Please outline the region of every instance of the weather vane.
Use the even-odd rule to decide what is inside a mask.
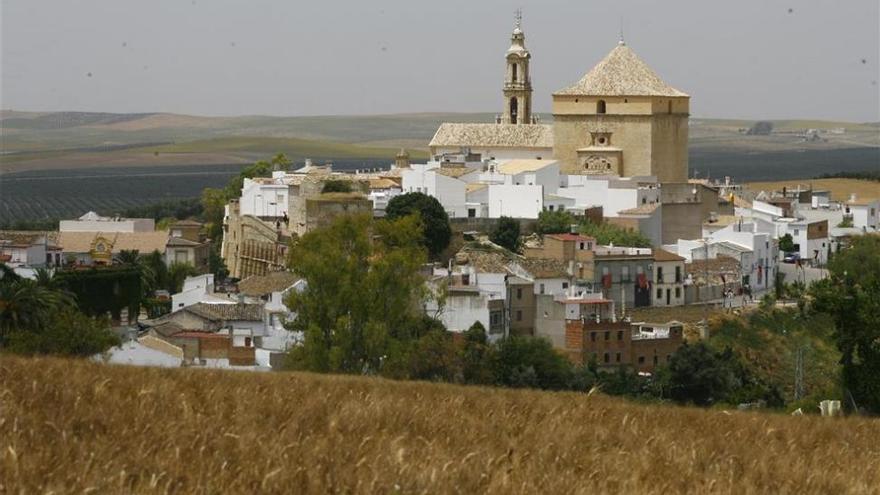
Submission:
[[[516,28],[521,28],[522,22],[522,10],[519,8],[515,10],[515,18]]]

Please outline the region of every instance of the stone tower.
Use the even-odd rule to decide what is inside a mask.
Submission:
[[[395,168],[401,169],[410,168],[410,157],[407,151],[402,147],[401,150],[396,154],[395,159]]]
[[[525,48],[524,35],[521,25],[521,11],[516,12],[516,24],[511,36],[511,45],[506,54],[506,72],[503,89],[505,104],[501,123],[508,124],[532,124],[531,109],[532,88],[529,71],[530,52]]]
[[[688,138],[689,96],[663,82],[621,39],[616,47],[578,82],[553,94],[554,134],[554,157],[562,161],[561,172],[571,174],[593,174],[631,176],[656,176],[660,182],[686,182],[688,175]]]

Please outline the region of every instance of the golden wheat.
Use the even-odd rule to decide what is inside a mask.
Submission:
[[[871,419],[803,417],[641,405],[593,394],[550,393],[295,373],[265,374],[200,370],[169,370],[111,366],[59,359],[26,359],[0,356],[0,493],[561,493],[877,493],[880,489],[880,422]]]

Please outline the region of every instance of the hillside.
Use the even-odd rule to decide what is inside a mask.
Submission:
[[[880,453],[880,422],[871,419],[802,417],[641,405],[594,395],[492,389],[350,377],[114,367],[54,359],[25,359],[1,356],[0,375],[0,492],[273,493],[386,492],[417,493],[872,493],[880,484]]]

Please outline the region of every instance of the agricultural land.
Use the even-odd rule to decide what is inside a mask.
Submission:
[[[601,395],[511,390],[299,373],[251,373],[226,371],[145,369],[48,358],[34,359],[0,356],[0,493],[325,493],[348,492],[393,493],[853,493],[875,493],[880,483],[880,423],[873,419],[783,415],[637,404]]]

